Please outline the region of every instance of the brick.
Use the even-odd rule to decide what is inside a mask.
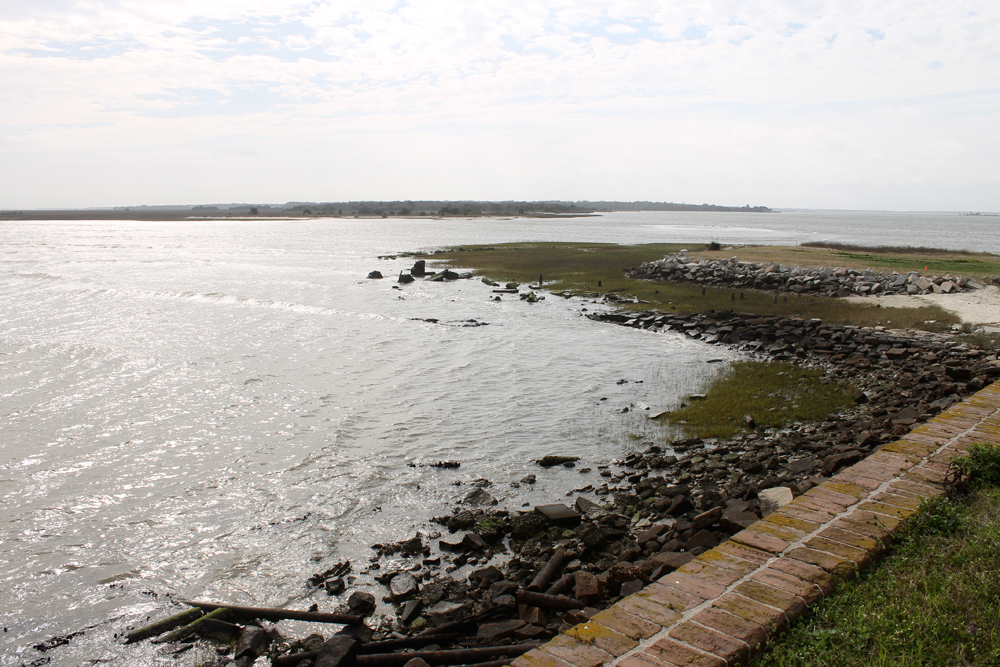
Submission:
[[[741,578],[742,575],[722,568],[715,567],[697,559],[686,564],[677,570],[682,573],[696,575],[705,580],[723,587],[727,587]]]
[[[768,568],[753,575],[750,580],[759,582],[803,599],[807,604],[811,604],[823,596],[822,590],[815,584],[804,581],[792,575],[776,570]]]
[[[654,582],[635,595],[643,597],[676,611],[682,612],[694,607],[705,600],[700,597],[691,595],[670,587]]]
[[[756,522],[747,529],[753,532],[762,533],[775,537],[788,543],[798,540],[805,536],[807,533],[803,531],[783,525],[778,522],[770,522],[765,519]],[[775,512],[767,518],[777,513]]]
[[[657,633],[662,629],[660,625],[651,622],[620,609],[616,605],[594,615],[590,620],[599,623],[632,639],[637,640],[647,639]]]
[[[828,488],[826,484],[822,484],[809,490],[803,495],[807,497],[815,497],[840,506],[846,508],[858,502],[860,499],[852,495],[841,493]]]
[[[515,659],[510,663],[510,667],[576,667],[559,659],[552,655],[536,648],[531,650]]]
[[[725,667],[725,662],[716,657],[703,654],[681,645],[667,638],[663,638],[650,646],[645,652],[669,664],[679,667]]]
[[[761,564],[743,559],[722,551],[718,547],[709,550],[696,558],[692,563],[697,562],[702,562],[722,569],[726,569],[742,576],[757,569]]]
[[[667,636],[719,657],[731,664],[737,661],[746,662],[749,656],[749,646],[742,642],[723,634],[688,621],[680,624],[671,629]]]
[[[814,550],[829,553],[844,559],[849,560],[857,565],[859,569],[865,569],[871,562],[872,556],[869,552],[821,537],[815,537],[805,542],[804,546]]]
[[[818,533],[818,536],[824,538],[848,545],[855,548],[863,550],[877,558],[884,550],[884,546],[881,541],[840,528],[832,526]]]
[[[594,646],[615,656],[620,656],[638,646],[638,642],[597,622],[589,621],[568,629],[565,634],[580,640],[586,644]]]
[[[799,506],[794,508],[791,503],[781,508],[782,514],[812,522],[821,525],[826,523],[833,519],[835,515],[806,508]]]
[[[891,483],[889,488],[899,491],[906,491],[921,497],[931,497],[944,494],[942,488],[905,479],[898,479]]]
[[[800,531],[805,534],[811,533],[820,527],[820,524],[805,520],[785,514],[779,509],[760,521],[775,524],[781,526],[785,526]]]
[[[813,496],[800,495],[789,504],[794,507],[800,507],[809,510],[824,512],[833,515],[837,515],[845,509],[844,506],[838,503],[832,503],[820,498]]]
[[[847,559],[842,558],[826,553],[817,551],[803,547],[799,547],[789,552],[788,557],[803,561],[803,562],[815,565],[843,579],[852,579],[855,573],[854,563]]]
[[[846,495],[852,496],[860,500],[868,497],[868,491],[863,488],[846,481],[840,481],[835,478],[820,485],[821,488]]]
[[[594,667],[611,662],[614,658],[611,654],[566,635],[559,635],[540,647],[541,650],[554,656],[576,667]]]
[[[639,652],[628,655],[620,660],[619,667],[682,667],[676,663],[664,661],[654,657],[648,653],[644,652]]]
[[[859,509],[894,517],[904,519],[915,513],[915,510],[887,505],[883,503],[871,502],[866,502],[859,505]]]
[[[873,496],[872,500],[899,507],[916,510],[921,502],[917,499],[915,499],[891,492],[884,492]]]
[[[710,628],[746,644],[752,654],[760,652],[768,640],[768,635],[761,626],[729,613],[716,607],[710,607],[692,617],[692,621]]]
[[[933,471],[939,473],[943,478],[949,471],[949,466],[945,464],[928,461],[921,465],[928,470]]]
[[[711,550],[726,555],[730,555],[745,560],[762,564],[768,561],[772,556],[772,554],[744,545],[729,540]]]
[[[796,618],[804,612],[806,607],[805,601],[795,595],[752,580],[739,584],[734,590],[740,594],[766,605],[782,610],[790,620]]]
[[[751,527],[743,530],[730,537],[730,541],[736,542],[752,548],[776,554],[780,553],[790,545],[790,542],[779,538],[769,534],[760,532]]]
[[[914,481],[918,483],[939,487],[943,487],[943,476],[919,468],[915,468],[901,476],[901,479]]]
[[[824,595],[828,595],[835,589],[837,582],[835,577],[816,565],[791,558],[782,558],[773,563],[768,567],[777,571],[792,575],[804,581],[817,585]]]
[[[666,586],[697,597],[706,600],[717,597],[725,591],[725,587],[720,586],[709,581],[702,579],[696,575],[691,575],[675,571],[660,578],[657,582]]]
[[[832,479],[849,483],[859,486],[868,490],[869,492],[877,488],[889,478],[881,479],[877,479],[864,475],[859,474],[850,468],[837,474]]]
[[[723,610],[761,627],[772,637],[777,635],[787,627],[789,620],[783,611],[763,604],[745,596],[734,593],[728,593],[713,602],[713,606]]]
[[[919,500],[923,498],[923,496],[912,492],[901,489],[897,487],[890,483],[889,492],[895,495],[907,498],[913,498]]]
[[[671,625],[681,617],[680,612],[636,594],[629,596],[618,602],[616,606],[631,614],[653,622],[663,627]]]

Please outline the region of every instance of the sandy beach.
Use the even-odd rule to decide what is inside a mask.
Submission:
[[[925,304],[935,304],[950,312],[954,313],[965,323],[982,326],[989,331],[1000,331],[1000,287],[992,284],[980,290],[952,294],[904,295],[893,295],[876,297],[882,305],[892,307],[918,307]],[[853,296],[847,297],[848,301],[859,303],[871,303],[871,297]]]

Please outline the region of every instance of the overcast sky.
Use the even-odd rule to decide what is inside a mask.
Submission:
[[[642,2],[479,0],[475,2],[276,0],[0,0],[0,209],[180,203],[427,199],[615,199],[798,207],[1000,211],[1000,4],[997,0],[855,1],[790,0]]]

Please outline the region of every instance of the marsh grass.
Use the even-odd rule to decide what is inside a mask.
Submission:
[[[687,435],[697,437],[727,438],[747,430],[745,415],[752,416],[757,428],[778,428],[797,422],[821,421],[827,414],[852,406],[852,388],[845,384],[830,382],[822,370],[805,368],[788,363],[749,361],[735,361],[710,383],[703,399],[686,401],[686,406],[668,413],[659,419],[682,428]]]
[[[1000,490],[991,487],[956,503],[942,498],[923,504],[901,540],[889,550],[888,556],[853,581],[843,584],[835,594],[814,606],[753,663],[758,667],[814,667],[833,665],[848,667],[920,667],[943,666],[986,667],[1000,664],[1000,528]]]
[[[502,282],[513,281],[523,283],[536,282],[541,274],[547,288],[582,293],[614,293],[623,297],[635,297],[641,302],[621,305],[636,310],[655,308],[665,311],[690,312],[731,310],[783,317],[818,318],[830,323],[943,331],[960,321],[956,316],[935,305],[912,308],[881,308],[876,300],[869,304],[851,303],[841,299],[814,296],[782,295],[744,290],[737,290],[706,288],[704,295],[700,286],[626,279],[624,271],[683,248],[694,249],[692,244],[652,244],[625,246],[609,244],[557,243],[513,243],[488,246],[466,246],[428,255],[426,259],[446,261],[449,266],[473,269],[478,274]],[[700,252],[699,255],[728,255],[733,250],[718,253]],[[777,253],[788,248],[773,248],[772,252]]]

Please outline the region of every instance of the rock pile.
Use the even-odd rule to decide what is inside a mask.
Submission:
[[[916,272],[884,274],[868,269],[860,271],[854,269],[834,268],[806,269],[771,263],[742,262],[735,258],[716,260],[691,258],[683,250],[655,261],[645,263],[626,272],[629,278],[662,281],[688,282],[711,286],[812,294],[841,297],[859,295],[950,293],[984,287],[977,280],[959,276],[923,276]]]

